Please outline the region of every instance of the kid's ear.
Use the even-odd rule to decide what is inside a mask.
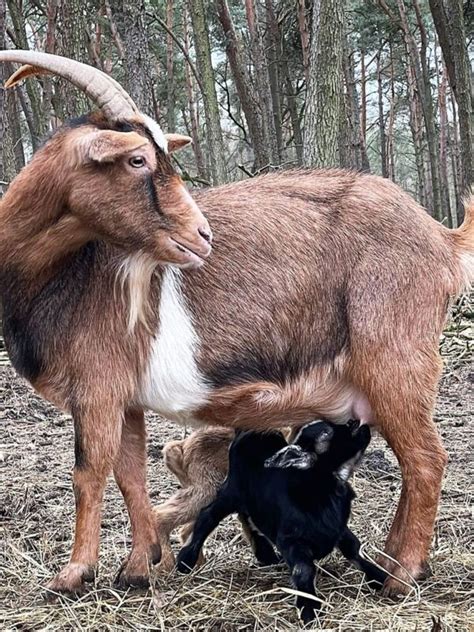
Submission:
[[[317,458],[315,454],[304,451],[299,445],[288,445],[266,460],[263,467],[270,468],[278,468],[282,469],[287,468],[294,468],[304,470],[311,468],[315,463]]]
[[[189,137],[184,135],[172,133],[164,134],[167,141],[168,148],[168,152],[172,153],[190,144],[193,140]]]
[[[80,165],[89,162],[109,163],[114,161],[121,156],[130,152],[136,150],[149,144],[147,138],[135,132],[119,132],[111,130],[103,130],[99,131],[94,131],[78,137],[74,141],[77,159]]]

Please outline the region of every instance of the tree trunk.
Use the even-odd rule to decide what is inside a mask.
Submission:
[[[459,130],[457,108],[454,92],[451,89],[451,104],[453,115],[453,129],[452,152],[452,165],[454,180],[454,185],[458,225],[462,222],[463,216],[462,180],[461,171],[460,147]]]
[[[455,84],[453,88],[458,106],[458,112],[460,139],[460,151],[462,171],[461,176],[461,186],[462,194],[465,194],[474,183],[474,159],[473,100],[471,74],[472,70],[466,44],[466,36],[463,13],[463,0],[450,0],[446,9],[451,35],[451,44],[453,53],[455,74]]]
[[[413,0],[420,30],[422,46],[421,51],[421,56],[409,27],[404,0],[397,0],[399,10],[401,26],[408,54],[412,59],[417,84],[420,95],[426,131],[426,138],[428,146],[431,178],[431,185],[433,196],[433,205],[432,214],[436,219],[441,220],[443,216],[440,183],[440,173],[438,147],[430,80],[426,53],[427,49],[426,33],[419,17],[419,9],[417,0]]]
[[[361,106],[357,89],[355,74],[354,51],[350,44],[347,34],[344,41],[344,76],[346,88],[346,100],[347,119],[349,123],[350,133],[351,155],[351,166],[368,172],[368,161],[365,155],[364,157],[363,140],[361,129]]]
[[[17,96],[19,88],[8,91],[6,98],[6,105],[11,145],[13,152],[15,175],[25,166],[25,157],[23,144],[19,103]],[[13,67],[8,63],[9,71],[13,71]]]
[[[305,166],[339,167],[338,145],[341,107],[341,86],[343,79],[342,51],[343,45],[344,0],[320,0],[320,8],[318,12],[316,2],[313,11],[313,25],[310,61],[310,77],[307,92],[305,117],[304,162]]]
[[[89,24],[88,20],[91,9],[89,2],[83,2],[79,0],[60,0],[58,4],[56,29],[59,24],[57,31],[57,54],[80,61],[89,63],[89,46],[87,34]],[[69,82],[59,81],[57,94],[53,100],[56,114],[60,119],[67,119],[79,116],[91,110],[91,106],[84,94]]]
[[[283,39],[284,53],[281,58],[281,62],[282,73],[284,77],[287,96],[287,103],[291,121],[293,133],[293,140],[295,148],[297,161],[298,165],[303,165],[303,137],[301,128],[301,124],[295,90],[291,79],[287,61],[287,53],[284,40]]]
[[[365,53],[365,49],[360,50],[361,58],[360,62],[361,68],[361,107],[360,112],[361,148],[362,169],[365,171],[370,172],[370,165],[367,152],[367,85],[366,74]]]
[[[392,43],[390,41],[390,107],[388,119],[387,148],[388,168],[389,178],[394,182],[396,181],[395,164],[394,132],[395,122],[396,104],[395,81],[395,75]]]
[[[451,213],[450,194],[448,171],[448,147],[447,143],[448,133],[447,96],[447,74],[446,67],[443,65],[443,72],[440,73],[440,65],[435,54],[436,71],[438,87],[438,98],[440,117],[440,159],[442,194],[444,207],[450,228],[457,226],[457,221],[454,216],[454,221]]]
[[[449,26],[443,0],[429,0],[429,4],[440,45],[443,53],[444,60],[447,70],[451,87],[455,92],[456,81],[456,77],[452,44],[451,35],[449,31]],[[458,0],[448,0],[455,2]]]
[[[56,49],[56,40],[55,31],[57,19],[58,7],[58,0],[48,0],[46,10],[47,17],[45,47],[45,52],[54,54]],[[51,79],[46,74],[43,79],[43,110],[46,122],[47,129],[51,129],[51,123],[53,116],[53,84]]]
[[[299,30],[302,48],[302,55],[304,72],[307,86],[309,83],[310,50],[310,41],[309,32],[306,15],[306,5],[305,0],[298,0],[297,10]],[[317,10],[316,8],[312,10]]]
[[[203,0],[189,0],[189,4],[193,28],[197,65],[204,91],[202,95],[204,104],[206,123],[206,134],[209,152],[209,158],[211,170],[211,176],[213,184],[221,184],[225,182],[227,177],[226,170],[224,146],[220,124],[219,111],[214,74],[212,63],[208,29]]]
[[[383,177],[388,178],[389,174],[387,156],[387,146],[385,126],[385,121],[383,97],[382,59],[381,61],[382,53],[382,44],[376,56],[377,66],[377,71],[376,69],[377,76],[378,98],[378,115],[379,137],[380,146],[381,168],[381,173]]]
[[[250,79],[241,55],[240,47],[229,10],[227,0],[216,0],[217,14],[225,36],[226,51],[235,85],[242,109],[244,113],[255,158],[254,169],[261,169],[272,161],[264,135],[261,118],[256,102],[256,98],[253,94]]]
[[[272,95],[268,70],[268,65],[266,61],[265,48],[262,36],[259,17],[255,0],[245,0],[246,14],[250,37],[250,42],[255,74],[255,82],[264,133],[265,141],[269,148],[270,157],[272,165],[277,165],[280,163],[274,118]]]
[[[199,127],[196,109],[195,92],[193,82],[193,77],[188,63],[184,64],[186,88],[187,93],[191,130],[191,136],[193,140],[193,147],[196,163],[197,172],[200,178],[205,180],[209,180],[209,175],[207,174],[199,136]],[[184,25],[184,47],[187,54],[189,54],[189,42],[188,19],[188,13],[186,7],[183,15]]]
[[[109,0],[104,0],[105,11],[109,26],[111,35],[116,47],[119,57],[123,60],[125,56],[125,52],[123,43],[114,18],[112,12]]]
[[[0,198],[4,194],[7,185],[4,183],[6,182],[4,164],[4,152],[5,130],[5,90],[0,88],[0,141],[1,145],[0,152]],[[5,0],[0,0],[0,50],[4,50],[6,47],[6,4]],[[0,70],[0,77],[3,86],[4,80],[4,73]]]
[[[31,137],[31,140],[33,149],[37,149],[47,131],[47,127],[46,118],[43,112],[42,107],[41,91],[39,83],[34,81],[26,81],[25,87],[33,116],[34,122],[34,132]],[[16,0],[7,0],[8,11],[13,27],[16,45],[16,47],[26,50],[30,48],[26,31],[26,23],[23,17],[22,10],[22,4]]]
[[[153,89],[154,70],[149,51],[145,16],[146,12],[144,0],[115,0],[112,5],[114,12],[114,17],[120,34],[124,52],[123,60],[125,75],[125,86],[130,95],[142,112],[150,116],[154,116]]]
[[[282,114],[281,109],[280,86],[280,61],[282,53],[281,48],[281,40],[279,30],[278,22],[274,13],[273,0],[265,0],[266,16],[266,45],[268,68],[272,101],[273,121],[277,144],[278,162],[282,163],[283,156]]]
[[[167,131],[171,133],[175,131],[176,127],[175,102],[174,64],[174,52],[173,39],[171,35],[167,32],[167,113]],[[166,9],[166,23],[169,29],[172,33],[174,24],[173,5],[173,0],[167,0]]]
[[[407,78],[408,98],[410,113],[410,126],[412,134],[413,144],[417,171],[418,189],[418,200],[425,208],[427,204],[425,176],[423,156],[422,140],[423,136],[421,110],[414,72],[410,58],[407,56],[406,64],[407,70]]]

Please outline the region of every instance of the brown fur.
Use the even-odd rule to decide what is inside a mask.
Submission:
[[[234,430],[215,426],[210,426],[195,431],[183,440],[170,441],[163,448],[164,462],[169,471],[173,473],[181,484],[181,489],[162,504],[154,508],[162,554],[159,570],[169,572],[174,568],[175,558],[170,545],[170,535],[173,530],[180,526],[180,539],[183,545],[192,533],[195,520],[201,509],[214,500],[218,489],[228,474],[228,451],[235,434]],[[243,531],[252,546],[253,538],[245,521],[241,521]],[[298,428],[284,428],[282,431],[289,442]],[[201,554],[199,564],[205,560]]]
[[[394,184],[373,176],[330,170],[279,173],[197,193],[195,199],[210,221],[217,245],[205,266],[182,276],[182,291],[199,340],[196,362],[208,387],[204,406],[190,412],[191,420],[231,427],[274,427],[289,419],[300,425],[322,414],[341,420],[358,410],[380,429],[397,455],[402,469],[404,493],[386,546],[412,576],[418,576],[426,563],[446,457],[431,419],[439,375],[438,342],[450,301],[473,276],[474,202],[467,203],[465,225],[453,232],[440,225]],[[140,391],[154,336],[161,324],[158,310],[163,272],[159,263],[185,264],[196,260],[191,251],[181,250],[170,237],[206,256],[210,245],[197,233],[208,224],[175,177],[168,157],[155,151],[156,169],[152,177],[162,212],[123,159],[97,170],[91,163],[73,167],[63,155],[69,134],[78,137],[104,128],[104,121],[94,116],[81,129],[65,129],[53,137],[12,184],[0,205],[0,285],[4,303],[6,341],[13,364],[42,394],[73,414],[76,431],[76,467],[74,477],[77,500],[76,537],[70,564],[50,584],[54,590],[79,590],[97,558],[101,500],[107,474],[113,469],[128,505],[133,531],[133,550],[119,577],[122,584],[146,581],[146,564],[157,555],[157,539],[145,487],[145,435],[141,420]],[[118,283],[126,269],[131,291]],[[387,593],[401,589],[395,580],[389,581]]]
[[[235,433],[232,429],[214,427],[196,430],[188,437],[182,440],[169,442],[164,446],[163,455],[166,467],[178,478],[182,488],[165,502],[154,509],[162,554],[160,570],[168,572],[174,568],[175,560],[170,544],[170,534],[176,528],[181,526],[180,538],[183,543],[192,531],[192,526],[200,510],[213,500],[228,471],[228,450]]]

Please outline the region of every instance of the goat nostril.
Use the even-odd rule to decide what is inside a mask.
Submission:
[[[210,230],[206,228],[199,228],[198,231],[201,236],[206,242],[211,243],[212,241],[212,234]]]

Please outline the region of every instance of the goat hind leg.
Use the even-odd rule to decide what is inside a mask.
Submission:
[[[394,375],[387,362],[384,367],[372,366],[379,379],[383,376],[383,382],[379,382],[376,397],[372,397],[371,403],[379,429],[398,459],[403,479],[402,496],[386,544],[386,552],[397,560],[400,566],[380,561],[395,577],[386,579],[384,591],[387,595],[403,594],[409,592],[412,579],[418,579],[426,573],[427,560],[433,534],[443,475],[447,457],[432,419],[432,415],[440,366],[437,357],[433,355],[432,361],[423,366],[411,367],[408,361]]]
[[[105,402],[102,406],[88,407],[76,406],[73,413],[75,432],[75,465],[73,475],[73,483],[76,507],[76,522],[73,548],[69,563],[47,584],[47,590],[53,592],[80,594],[84,591],[86,581],[91,581],[94,576],[94,569],[98,558],[102,500],[107,478],[111,470],[119,448],[122,420],[121,409]]]
[[[149,582],[149,564],[160,562],[161,550],[157,531],[147,489],[146,455],[146,431],[143,410],[127,410],[125,413],[120,450],[114,466],[114,476],[124,498],[130,518],[132,533],[132,546],[130,554],[123,563],[117,575],[115,582],[120,588],[135,587],[147,587]]]
[[[280,564],[282,561],[282,557],[276,553],[273,547],[266,537],[259,532],[252,524],[249,520],[247,515],[239,514],[238,518],[241,523],[243,531],[252,548],[254,555],[261,566],[268,566]]]
[[[314,585],[316,571],[311,551],[301,543],[295,542],[282,541],[278,543],[278,548],[281,552],[291,571],[292,582],[296,590],[307,595],[297,595],[296,600],[296,605],[298,609],[302,620],[305,625],[313,621],[320,608],[320,604],[316,597]]]
[[[340,550],[344,557],[363,571],[369,584],[372,588],[381,589],[387,577],[387,573],[371,562],[363,558],[360,554],[361,543],[358,539],[347,526],[338,544]]]

